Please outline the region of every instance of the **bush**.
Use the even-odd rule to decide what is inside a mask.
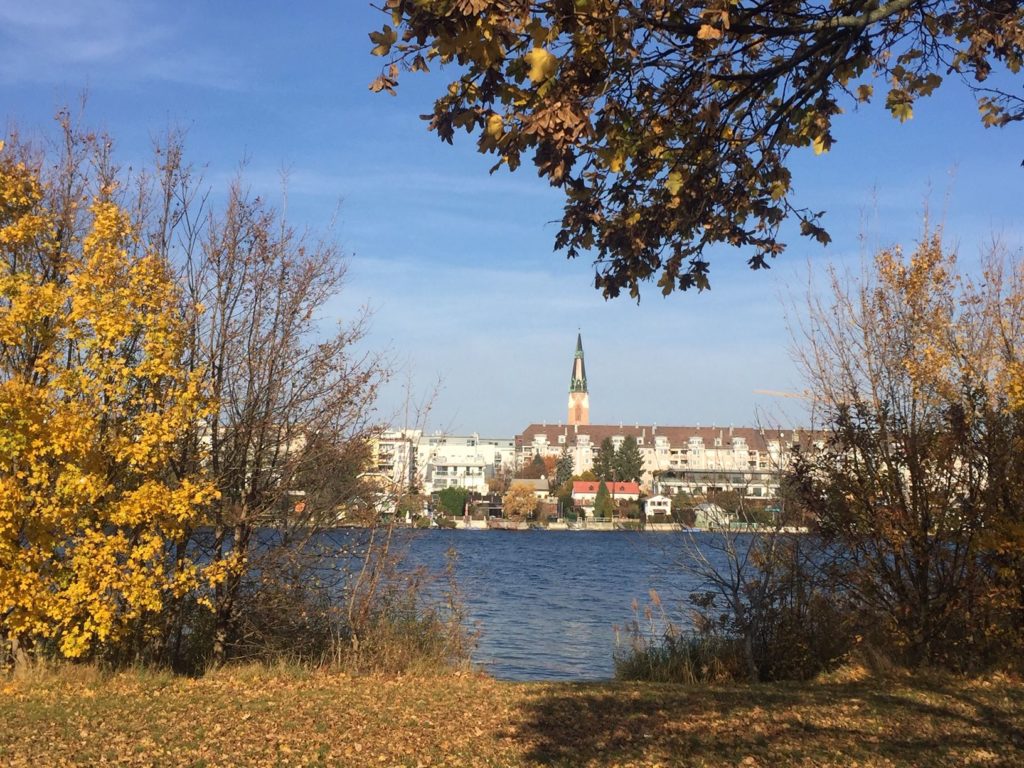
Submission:
[[[753,534],[721,533],[714,538],[702,537],[699,543],[687,537],[689,553],[682,566],[702,580],[700,590],[689,594],[688,613],[674,620],[663,610],[659,596],[653,591],[642,622],[635,608],[628,648],[616,650],[616,673],[627,679],[711,682],[723,679],[743,679],[758,681],[809,679],[840,666],[853,650],[859,630],[856,614],[848,598],[829,583],[827,566],[830,555],[813,538],[766,532]]]
[[[734,641],[715,636],[711,632],[685,631],[668,616],[656,591],[651,590],[650,600],[641,613],[637,601],[633,602],[633,620],[623,629],[616,627],[616,645],[613,658],[616,679],[625,680],[681,683],[685,684],[714,683],[742,678],[744,673],[742,653]]]
[[[391,528],[373,531],[346,532],[333,539],[320,537],[298,543],[279,543],[264,550],[248,567],[236,592],[223,661],[310,666],[336,666],[351,672],[402,672],[409,669],[430,670],[467,663],[473,648],[473,637],[465,630],[461,596],[454,578],[454,553],[443,575],[403,566],[404,551],[393,538]],[[138,648],[121,643],[103,660],[119,667],[144,661],[169,666],[180,672],[199,675],[219,660],[215,652],[215,615],[190,594],[167,613],[168,639],[158,653],[140,637]]]
[[[674,634],[668,633],[653,641],[634,637],[628,649],[616,652],[614,657],[615,677],[622,680],[692,684],[711,684],[743,678],[742,652],[733,641],[690,634]]]

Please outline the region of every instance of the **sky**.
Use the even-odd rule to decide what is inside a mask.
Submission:
[[[323,327],[350,319],[365,305],[373,315],[363,347],[385,354],[395,373],[378,400],[379,418],[398,424],[413,405],[429,404],[426,429],[509,437],[535,422],[559,423],[566,418],[567,390],[577,331],[583,335],[593,423],[738,426],[769,422],[798,426],[805,418],[798,400],[758,394],[754,390],[797,392],[804,388],[792,359],[787,313],[808,283],[808,272],[832,264],[854,268],[874,248],[915,243],[926,214],[940,222],[967,270],[994,236],[1016,250],[1023,245],[1024,125],[985,131],[968,89],[952,81],[915,106],[914,118],[901,126],[877,103],[851,110],[834,121],[835,146],[819,157],[808,149],[792,154],[794,203],[824,211],[833,242],[826,248],[785,232],[790,248],[768,271],[750,272],[740,251],[715,251],[709,292],[676,293],[664,299],[652,285],[638,304],[626,297],[606,302],[593,288],[593,264],[552,251],[562,198],[525,163],[517,173],[487,174],[493,158],[480,155],[466,133],[449,146],[430,134],[421,118],[448,82],[445,71],[403,76],[397,97],[370,93],[367,86],[382,68],[366,35],[387,20],[363,0],[316,0],[300,3],[127,0],[0,0],[0,131],[15,125],[24,133],[53,133],[53,113],[87,95],[82,124],[111,133],[124,165],[145,165],[154,140],[169,128],[185,129],[188,152],[216,196],[244,165],[244,180],[255,194],[280,201],[282,172],[288,176],[287,212],[293,225],[335,237],[350,260],[345,290],[324,309]]]

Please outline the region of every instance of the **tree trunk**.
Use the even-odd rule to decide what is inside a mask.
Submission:
[[[12,636],[9,641],[14,667],[15,674],[23,672],[31,665],[31,657],[29,651],[30,647],[29,644],[21,642],[17,636]]]
[[[748,670],[748,675],[750,683],[755,683],[759,682],[759,673],[754,655],[752,632],[748,629],[744,634],[744,649]]]

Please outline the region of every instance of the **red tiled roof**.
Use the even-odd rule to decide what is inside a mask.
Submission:
[[[639,495],[640,489],[638,484],[634,482],[607,482],[606,480],[605,484],[610,494],[614,495],[633,494]],[[595,482],[591,481],[573,481],[573,494],[597,493],[600,485],[599,481]]]

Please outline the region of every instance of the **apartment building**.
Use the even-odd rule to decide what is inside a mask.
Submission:
[[[480,494],[487,492],[487,480],[504,471],[511,471],[515,464],[515,442],[513,438],[482,437],[476,433],[465,435],[452,435],[439,432],[425,434],[416,428],[383,432],[374,443],[372,456],[376,472],[407,488],[415,487],[429,494],[447,487],[461,487]]]
[[[628,435],[634,437],[645,463],[641,484],[646,492],[672,496],[681,491],[701,495],[728,490],[753,498],[771,498],[777,494],[781,475],[795,451],[815,443],[819,437],[799,430],[774,430],[744,427],[721,427],[637,425],[562,425],[532,424],[515,437],[517,462],[520,466],[532,460],[534,455],[557,456],[567,449],[573,460],[575,474],[592,470],[595,457],[603,441],[609,438],[617,450]]]

